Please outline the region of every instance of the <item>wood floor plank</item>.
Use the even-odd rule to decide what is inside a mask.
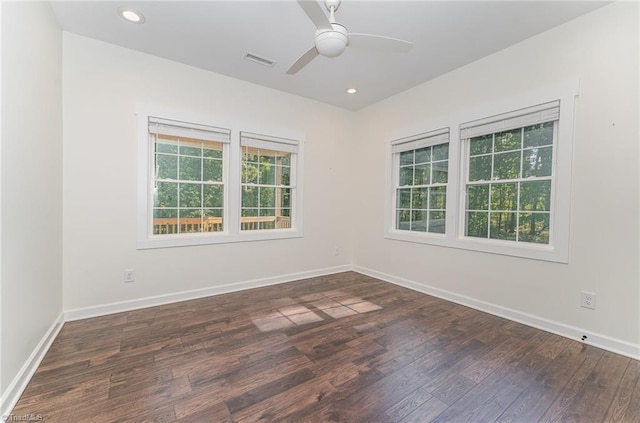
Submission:
[[[640,410],[640,362],[494,316],[350,271],[272,286],[65,323],[13,411],[14,415],[39,414],[48,422],[260,422],[431,423],[435,422],[522,423],[571,421],[624,423],[638,421]]]

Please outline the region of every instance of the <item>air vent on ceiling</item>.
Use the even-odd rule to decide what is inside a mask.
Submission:
[[[265,66],[272,67],[275,63],[274,61],[261,57],[251,53],[248,52],[244,54],[244,59],[260,64]]]

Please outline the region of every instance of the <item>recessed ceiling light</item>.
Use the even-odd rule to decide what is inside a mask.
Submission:
[[[130,22],[140,24],[144,22],[145,20],[144,16],[139,12],[133,9],[129,8],[119,8],[118,11],[119,15],[126,20]]]
[[[345,91],[349,94],[355,94],[357,91],[357,89],[353,88],[349,88]]]

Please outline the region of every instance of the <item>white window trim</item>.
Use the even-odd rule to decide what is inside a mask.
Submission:
[[[449,143],[450,135],[450,131],[448,127],[433,130],[433,131],[391,141],[389,144],[392,163],[391,187],[390,191],[392,207],[389,211],[390,216],[388,233],[396,239],[402,239],[406,236],[412,237],[415,236],[434,239],[445,238],[448,230],[448,216],[446,219],[444,234],[425,231],[426,232],[401,230],[396,228],[397,212],[397,205],[396,190],[399,185],[399,172],[395,172],[400,166],[400,153],[417,149],[441,144],[445,143]],[[449,205],[449,185],[448,181],[446,185],[447,198],[445,208]],[[448,172],[451,172],[450,164],[451,150],[449,150],[448,168]]]
[[[222,122],[216,121],[205,115],[148,104],[138,104],[136,108],[138,153],[137,190],[137,249],[149,249],[242,242],[298,238],[303,237],[303,163],[304,135],[294,131],[262,126],[236,119],[226,119]],[[225,145],[223,156],[226,166],[224,172],[224,230],[220,232],[180,234],[155,236],[150,233],[152,200],[150,191],[152,154],[150,147],[148,123],[149,117],[178,121],[220,128],[231,128],[230,143]],[[240,131],[258,134],[265,134],[263,137],[294,140],[298,142],[296,158],[294,165],[296,174],[296,195],[292,202],[292,211],[291,228],[253,231],[240,231],[241,192],[241,162]]]
[[[575,103],[580,90],[578,78],[552,85],[501,101],[462,111],[440,119],[421,123],[412,127],[388,133],[386,137],[386,176],[384,237],[388,239],[447,247],[562,263],[569,263],[569,248],[571,201],[571,184]],[[549,245],[483,239],[464,236],[464,218],[463,214],[465,198],[461,193],[465,192],[463,143],[460,137],[460,128],[463,124],[531,107],[535,105],[556,101],[560,100],[560,116],[557,128],[557,137],[554,141],[553,165],[554,169],[554,187],[551,200],[552,204],[551,219],[553,228]],[[424,133],[449,126],[449,176],[447,190],[447,218],[445,235],[394,230],[393,211],[394,168],[392,148],[392,141],[411,137],[415,134]]]

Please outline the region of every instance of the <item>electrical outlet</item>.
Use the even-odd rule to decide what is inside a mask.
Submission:
[[[581,291],[581,301],[580,305],[585,308],[594,309],[596,308],[596,294],[594,293],[587,292],[583,291],[582,293]]]
[[[340,254],[340,249],[337,247],[335,247],[334,251],[334,255],[337,256],[341,255]]]
[[[135,281],[135,271],[132,269],[125,269],[124,272],[123,279],[124,283],[131,283]]]

